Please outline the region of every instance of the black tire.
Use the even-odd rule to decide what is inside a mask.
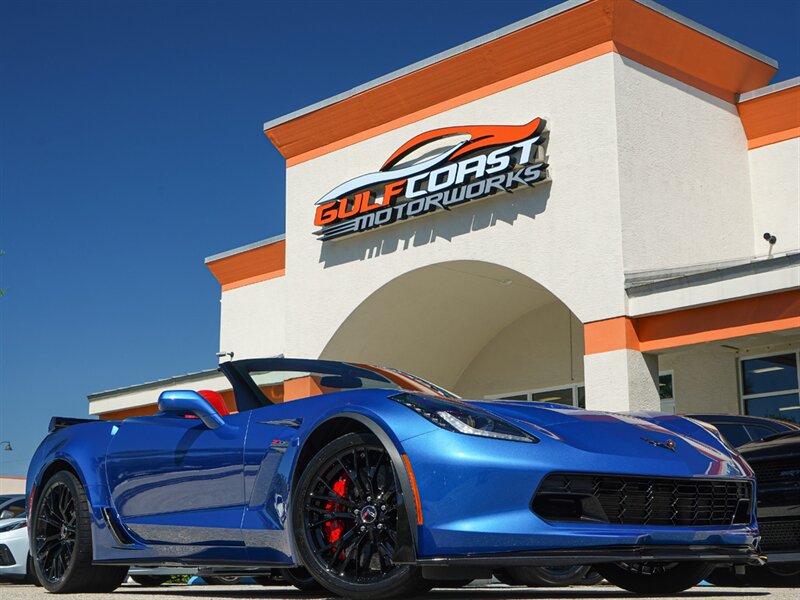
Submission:
[[[505,570],[510,580],[514,581],[516,585],[524,585],[530,587],[563,587],[573,585],[591,585],[603,578],[589,566],[575,565],[547,567],[532,566],[528,567],[510,567]],[[592,580],[586,577],[592,572]]]
[[[741,587],[745,585],[743,580],[738,577],[732,567],[720,567],[715,569],[704,579],[715,586],[724,587]]]
[[[376,598],[411,597],[429,590],[432,584],[422,577],[421,569],[412,565],[395,565],[391,560],[397,539],[398,510],[404,510],[400,483],[387,451],[376,437],[370,434],[350,433],[330,442],[311,460],[300,477],[292,503],[292,525],[296,544],[302,562],[311,575],[326,589],[338,595],[359,600],[370,600]]]
[[[319,591],[324,589],[304,567],[296,567],[292,568],[284,568],[279,571],[281,576],[289,583],[298,589],[304,591]]]
[[[138,584],[144,587],[156,587],[161,585],[167,582],[171,578],[168,576],[144,575],[130,575],[131,579]]]
[[[473,579],[463,580],[429,580],[433,588],[448,588],[452,589],[465,587],[474,581]]]
[[[127,577],[128,566],[101,566],[92,564],[93,552],[92,545],[91,516],[88,500],[80,481],[70,471],[59,471],[43,484],[37,495],[31,523],[33,543],[31,550],[36,575],[44,588],[50,593],[110,592],[120,586]]]
[[[800,563],[778,563],[780,564],[769,565],[758,567],[747,567],[745,574],[741,578],[746,585],[757,587],[778,588],[791,588],[800,587]]]
[[[212,585],[235,585],[239,583],[242,577],[234,576],[202,576],[202,578],[207,584]]]
[[[713,569],[715,565],[701,562],[687,562],[683,563],[621,563],[596,565],[596,570],[607,580],[614,585],[631,592],[648,595],[670,595],[686,590],[700,583]]]
[[[37,587],[42,587],[37,575],[31,554],[29,553],[27,557],[26,566],[26,575],[25,580],[27,583],[35,585]]]

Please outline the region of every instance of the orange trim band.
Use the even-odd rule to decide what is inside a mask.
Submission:
[[[800,327],[800,289],[788,291],[666,313],[635,318],[623,317],[589,323],[584,326],[585,355],[625,349],[647,352],[683,346]]]
[[[585,354],[596,354],[621,349],[638,347],[638,339],[632,319],[624,316],[605,320],[587,323],[584,327],[584,334]]]
[[[403,453],[401,456],[407,471],[411,485],[415,503],[417,520],[418,525],[423,525],[423,519],[420,496],[419,493],[415,476],[411,464],[407,455]]]
[[[527,82],[615,51],[613,42],[605,42],[572,55],[532,69],[486,86],[462,94],[449,100],[431,106],[378,126],[360,132],[334,142],[286,159],[287,168],[296,165],[401,127],[447,111]]]
[[[339,101],[270,128],[265,133],[291,166],[491,94],[613,51],[678,80],[733,103],[737,94],[766,86],[776,71],[774,67],[633,0],[593,0]]]
[[[207,266],[222,286],[222,291],[226,291],[247,285],[279,277],[285,275],[285,253],[286,243],[284,239],[276,242],[207,263]]]
[[[748,140],[748,149],[753,149],[772,144],[800,137],[800,126],[781,131]]]
[[[793,138],[800,137],[800,85],[783,90],[740,103],[737,107],[748,141],[748,148],[752,149]]]

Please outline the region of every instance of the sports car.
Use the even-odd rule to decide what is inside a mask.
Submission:
[[[753,472],[710,425],[682,417],[659,414],[613,414],[544,403],[464,400],[433,384],[396,369],[320,360],[270,358],[229,361],[219,365],[232,386],[229,392],[164,391],[158,399],[159,414],[116,421],[52,418],[50,432],[34,454],[27,478],[31,544],[34,566],[45,588],[52,592],[110,591],[122,583],[129,566],[304,567],[323,587],[340,596],[365,599],[413,596],[445,580],[471,580],[514,566],[594,565],[608,581],[634,592],[674,593],[698,583],[716,564],[758,564]]]

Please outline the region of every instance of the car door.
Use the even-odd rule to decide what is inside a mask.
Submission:
[[[192,545],[211,547],[245,547],[240,530],[244,504],[242,448],[250,414],[246,412],[222,417],[226,425],[211,430],[199,419],[164,413],[155,416],[131,418],[121,422],[113,436],[107,453],[106,470],[113,507],[124,526],[147,544]]]

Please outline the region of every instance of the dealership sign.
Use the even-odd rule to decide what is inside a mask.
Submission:
[[[442,128],[423,133],[406,142],[389,157],[379,171],[354,178],[336,187],[317,201],[314,223],[319,227],[315,234],[323,241],[378,228],[401,221],[457,206],[525,186],[531,186],[547,178],[547,164],[544,160],[543,136],[546,124],[544,119],[537,118],[529,123],[517,126],[462,126]]]

